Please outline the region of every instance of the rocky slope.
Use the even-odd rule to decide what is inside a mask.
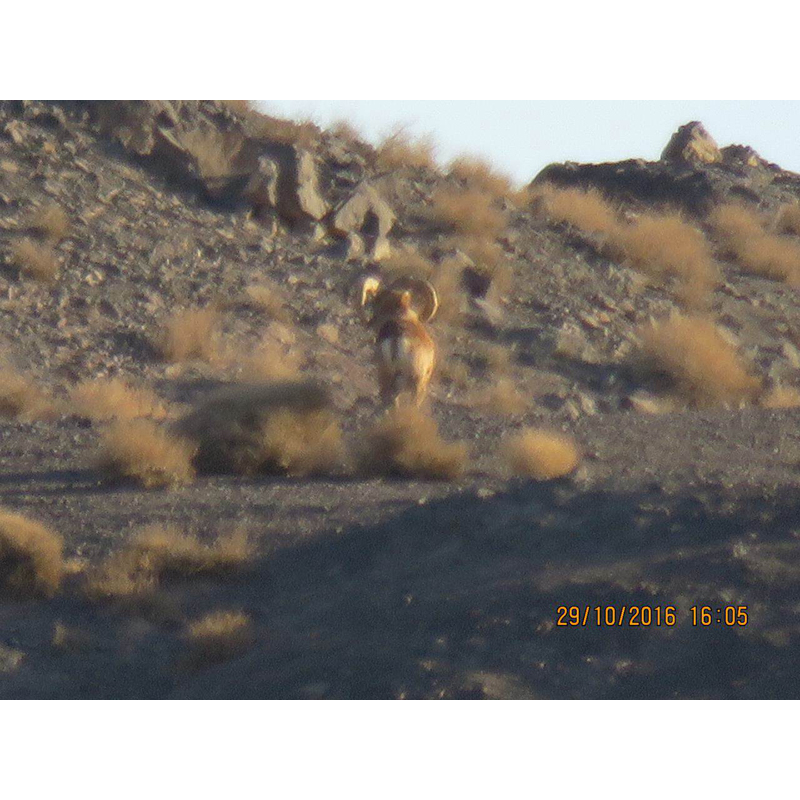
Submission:
[[[331,132],[262,117],[239,104],[209,103],[1,103],[0,108],[0,335],[6,362],[64,402],[77,382],[110,376],[149,386],[176,409],[246,375],[246,356],[266,339],[278,363],[293,360],[331,387],[348,442],[357,443],[377,413],[370,338],[354,308],[354,286],[367,269],[411,269],[433,277],[445,300],[442,317],[431,326],[443,355],[430,406],[444,436],[471,445],[468,475],[452,483],[369,479],[206,478],[166,493],[105,485],[93,465],[100,428],[75,415],[67,402],[52,419],[4,421],[0,462],[2,503],[58,530],[74,569],[60,594],[48,601],[3,600],[0,606],[0,696],[506,697],[796,696],[797,620],[794,602],[797,522],[789,498],[798,481],[797,411],[738,404],[655,415],[663,380],[640,369],[639,344],[642,327],[682,307],[671,282],[650,280],[627,259],[612,256],[597,235],[551,217],[537,198],[542,184],[599,189],[630,221],[665,204],[679,208],[708,239],[720,277],[701,310],[724,327],[764,389],[798,386],[800,320],[793,285],[747,271],[732,258],[706,222],[713,207],[735,198],[769,215],[800,198],[800,180],[742,147],[718,148],[696,125],[679,132],[658,162],[549,166],[524,193],[489,185],[480,169],[442,171],[402,144],[374,149],[346,130]],[[231,582],[206,579],[165,586],[169,614],[123,611],[89,602],[82,588],[83,574],[146,523],[178,524],[204,537],[233,522],[251,530],[259,548],[251,569]],[[576,475],[553,484],[511,480],[497,452],[502,438],[526,424],[558,429],[577,437],[586,457]],[[216,608],[245,609],[255,623],[255,642],[245,655],[196,671],[182,664],[187,621]],[[164,329],[175,308],[215,308],[221,328],[216,358],[170,364],[159,349]],[[681,622],[674,628],[555,627],[558,605],[677,605]],[[688,608],[693,605],[750,605],[749,625],[691,627]],[[56,276],[34,281],[18,249],[23,239],[53,250]],[[255,302],[251,286],[268,286],[271,302]],[[446,202],[456,196],[468,201],[455,216]],[[54,644],[56,627],[81,633]],[[52,207],[61,209],[67,224],[53,224]]]

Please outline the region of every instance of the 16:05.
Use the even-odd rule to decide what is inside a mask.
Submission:
[[[728,626],[745,626],[748,622],[748,606],[727,606],[715,608],[707,606],[691,606],[692,622],[692,626],[701,626],[705,627],[715,624],[722,624]]]

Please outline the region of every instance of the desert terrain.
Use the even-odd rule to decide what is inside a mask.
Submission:
[[[1,102],[0,116],[0,698],[458,699],[793,698],[800,694],[794,667],[800,655],[800,521],[794,494],[800,483],[800,179],[744,145],[719,146],[698,122],[665,133],[660,160],[551,165],[521,187],[474,155],[440,165],[432,143],[397,133],[373,147],[345,122],[330,129],[261,115],[243,102]],[[374,275],[427,279],[438,291],[440,310],[428,325],[439,359],[422,409],[382,409],[373,362],[375,339],[359,306],[361,280]],[[631,609],[675,609],[671,623],[630,625]]]

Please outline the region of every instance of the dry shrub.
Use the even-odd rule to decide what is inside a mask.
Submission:
[[[424,168],[433,170],[437,168],[436,161],[436,147],[432,136],[412,137],[404,128],[399,128],[384,138],[376,149],[376,165],[379,169],[388,170],[394,170],[406,167],[418,169]]]
[[[782,205],[778,210],[775,222],[775,232],[779,234],[791,234],[800,236],[800,203],[795,202]]]
[[[133,388],[119,378],[87,380],[73,388],[70,396],[71,406],[75,413],[90,420],[107,420],[111,419],[130,420],[141,417],[162,418],[166,415],[166,408],[162,400],[150,390],[143,387]]]
[[[66,214],[60,206],[54,203],[50,203],[40,209],[34,214],[28,227],[35,232],[52,243],[56,243],[65,237],[69,230],[69,220]]]
[[[186,309],[175,312],[171,318],[167,320],[164,333],[160,345],[160,349],[165,359],[171,362],[181,362],[192,359],[197,359],[209,362],[214,361],[218,355],[218,335],[219,315],[214,308],[203,308],[201,309]]]
[[[243,474],[270,473],[294,475],[320,474],[332,471],[342,461],[343,451],[341,432],[328,392],[316,382],[297,381],[238,386],[219,391],[178,422],[175,430],[198,445],[194,463],[202,472]]]
[[[254,635],[250,616],[238,611],[214,611],[189,624],[186,640],[189,650],[187,666],[198,669],[210,665],[226,661],[241,655],[251,647],[254,641]]]
[[[554,222],[565,222],[587,233],[607,234],[615,231],[619,224],[616,211],[597,189],[557,189],[544,186],[537,196],[541,198],[545,214]]]
[[[580,450],[571,437],[560,433],[528,428],[507,438],[502,447],[502,455],[507,465],[514,474],[540,480],[550,480],[566,476],[575,470],[580,462]]]
[[[430,280],[435,270],[433,262],[414,248],[406,246],[393,248],[391,255],[381,262],[381,271],[392,279],[409,277]]]
[[[524,413],[528,407],[528,402],[519,391],[511,380],[507,378],[500,378],[490,386],[477,392],[472,398],[472,404],[488,413],[502,415],[515,415]]]
[[[793,408],[800,407],[800,389],[792,386],[781,386],[779,385],[774,387],[761,398],[760,404],[766,408],[773,408],[777,409],[784,408]]]
[[[360,468],[367,475],[382,475],[439,480],[451,480],[460,477],[465,471],[468,455],[465,443],[447,443],[440,438],[436,422],[419,409],[411,406],[402,406],[388,411],[367,433],[364,445],[359,455]]]
[[[469,186],[496,197],[507,197],[514,191],[511,179],[508,175],[496,170],[488,160],[478,156],[465,155],[457,158],[452,161],[449,168],[449,175],[464,182]]]
[[[504,213],[495,206],[492,196],[482,191],[473,189],[463,190],[439,189],[431,196],[431,214],[435,221],[465,236],[493,239],[505,228],[506,220]]]
[[[341,139],[350,144],[359,143],[363,142],[364,137],[357,127],[347,120],[342,119],[334,122],[329,128],[329,132],[336,137]]]
[[[103,433],[102,448],[98,466],[111,480],[132,481],[146,488],[166,487],[188,483],[195,477],[192,465],[193,448],[191,444],[164,430],[148,420],[142,419],[116,423]]]
[[[85,591],[94,600],[124,601],[135,605],[152,600],[159,585],[166,582],[209,576],[219,577],[232,574],[245,567],[252,559],[254,549],[245,531],[237,528],[220,535],[206,544],[197,538],[176,528],[154,525],[143,529],[121,548],[111,554],[87,576]]]
[[[769,278],[786,282],[791,285],[800,285],[800,244],[788,238],[768,232],[765,228],[765,221],[759,213],[737,204],[725,204],[714,209],[708,217],[708,222],[723,244],[728,253],[747,271]]]
[[[42,283],[53,283],[58,276],[59,266],[58,260],[52,246],[49,242],[40,243],[28,238],[23,238],[13,243],[11,247],[11,261],[21,272]]]
[[[62,538],[43,525],[11,511],[0,510],[0,593],[19,597],[52,596],[57,590],[61,581],[63,571],[62,548]]]
[[[262,312],[272,319],[288,324],[291,320],[291,316],[286,308],[286,296],[277,284],[263,279],[260,283],[248,285],[245,289],[245,304],[250,307]]]
[[[641,333],[642,353],[649,369],[667,377],[680,394],[697,405],[713,405],[730,402],[735,403],[754,399],[761,387],[760,381],[750,373],[734,347],[711,320],[702,317],[674,314],[669,319],[649,324]]]
[[[51,418],[56,412],[56,408],[49,396],[29,379],[8,366],[0,366],[0,416],[29,421]]]
[[[685,298],[689,299],[693,295],[698,299],[708,292],[718,280],[718,273],[704,235],[676,214],[643,214],[630,224],[621,224],[608,232],[606,247],[612,256],[629,260],[633,266],[656,278],[674,277],[682,281]]]

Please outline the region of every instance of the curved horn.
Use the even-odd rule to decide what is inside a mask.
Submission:
[[[414,278],[400,278],[392,283],[388,289],[395,291],[407,291],[411,293],[414,305],[419,309],[418,314],[420,321],[425,322],[431,320],[435,315],[439,306],[438,294],[430,281]]]

